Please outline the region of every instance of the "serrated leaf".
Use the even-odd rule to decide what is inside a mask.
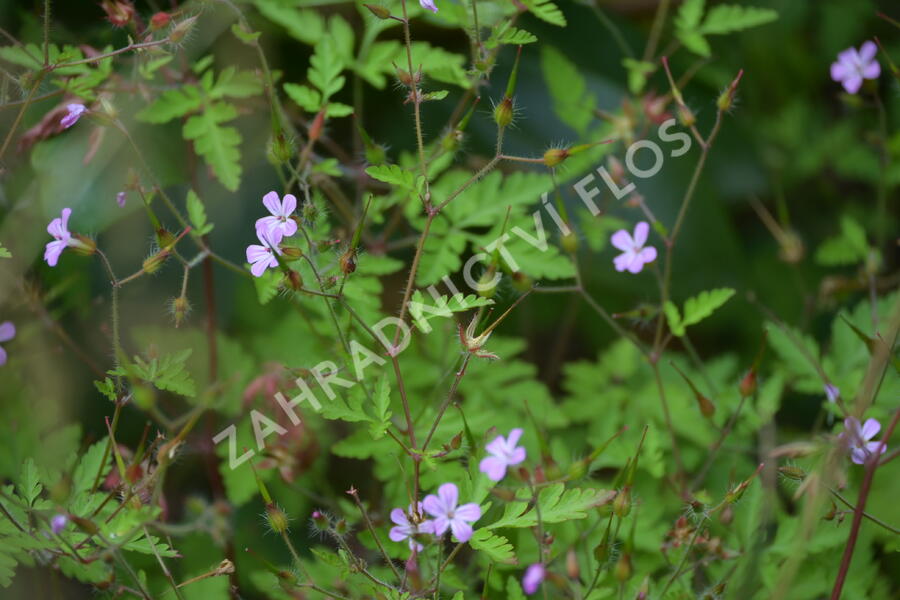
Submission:
[[[264,305],[277,295],[282,277],[280,272],[273,270],[266,270],[261,277],[253,277],[253,282],[260,304]]]
[[[390,385],[387,377],[382,376],[379,381],[376,387],[373,399],[374,418],[369,428],[369,434],[375,439],[381,438],[390,425],[390,418],[392,414],[390,410]]]
[[[504,21],[493,28],[491,35],[485,43],[485,46],[490,49],[494,48],[501,44],[522,45],[532,43],[537,41],[537,37],[533,34],[527,31],[513,27],[509,21]]]
[[[841,218],[841,234],[828,239],[820,245],[816,252],[815,259],[818,263],[827,266],[833,266],[854,264],[866,260],[869,253],[869,247],[865,232],[861,225],[848,214]]]
[[[263,90],[261,78],[257,74],[250,71],[243,70],[239,71],[234,67],[227,67],[220,72],[215,83],[208,91],[211,98],[217,99],[225,97],[244,98],[255,96],[261,94]]]
[[[578,69],[558,50],[551,46],[542,46],[541,51],[541,67],[543,75],[553,100],[554,111],[560,119],[579,133],[584,133],[588,125],[593,120],[593,110],[596,100],[594,96],[588,93],[585,81]]]
[[[735,290],[730,288],[719,288],[702,292],[698,295],[687,300],[684,307],[684,314],[682,325],[686,327],[698,323],[709,316],[731,298],[735,294]]]
[[[778,13],[772,9],[748,6],[730,5],[717,5],[709,10],[699,30],[700,34],[723,34],[746,29],[774,21],[778,18]]]
[[[185,364],[193,350],[189,348],[184,350],[157,358],[146,359],[139,356],[134,356],[134,362],[124,364],[114,373],[120,375],[127,375],[141,380],[152,385],[160,390],[172,392],[187,397],[194,397],[196,393],[195,384]]]
[[[316,50],[310,61],[308,76],[309,81],[318,88],[322,95],[322,103],[327,102],[331,96],[341,90],[345,82],[345,78],[340,74],[344,66],[335,49],[335,42],[330,38],[326,38],[316,45]]]
[[[607,503],[615,496],[614,492],[604,490],[575,488],[566,490],[564,484],[558,483],[542,489],[537,496],[542,522],[546,524],[586,518],[590,509]],[[537,511],[530,504],[531,495],[529,490],[523,488],[516,494],[516,500],[507,503],[503,514],[499,520],[487,526],[487,529],[532,527],[537,525]]]
[[[94,381],[95,388],[103,395],[112,402],[116,402],[118,395],[116,391],[114,382],[107,376],[103,381]]]
[[[288,96],[299,106],[308,112],[315,113],[320,109],[322,104],[321,99],[321,94],[317,91],[305,85],[290,83],[286,83],[283,87]]]
[[[672,334],[679,337],[684,335],[685,331],[678,308],[673,302],[667,301],[664,306],[664,310],[667,320],[670,331],[671,330]]]
[[[656,70],[656,64],[645,61],[640,61],[627,57],[622,60],[622,64],[627,73],[629,90],[635,94],[640,93],[646,85],[648,76]]]
[[[77,497],[80,493],[90,489],[98,478],[101,482],[106,475],[111,463],[112,453],[106,454],[108,438],[104,438],[89,447],[81,457],[72,475],[72,498]]]
[[[460,292],[449,298],[445,295],[440,296],[429,303],[420,290],[416,290],[411,298],[408,307],[409,313],[417,327],[424,333],[429,333],[432,328],[428,321],[436,317],[450,318],[453,313],[466,311],[470,309],[493,304],[493,300],[471,294],[466,296]]]
[[[13,256],[12,255],[7,248],[5,248],[1,243],[0,245],[0,258],[10,258]]]
[[[207,106],[200,114],[189,117],[184,126],[183,131],[184,139],[193,140],[196,152],[201,155],[225,188],[233,192],[239,187],[242,170],[240,164],[240,153],[238,148],[241,141],[240,133],[234,127],[221,127],[222,123],[232,120],[237,116],[236,107],[222,101]]]
[[[474,549],[482,552],[493,561],[508,564],[515,564],[516,560],[513,547],[507,538],[493,533],[486,529],[482,528],[475,531],[469,541],[470,546]]]
[[[675,19],[676,28],[686,30],[693,30],[700,24],[704,10],[705,0],[685,0],[681,6]]]
[[[193,228],[192,233],[198,236],[203,236],[210,232],[213,228],[212,224],[207,223],[207,218],[205,208],[201,201],[195,192],[191,189],[187,194],[186,205],[189,219]]]
[[[522,2],[536,17],[549,23],[561,27],[565,27],[567,23],[565,17],[562,12],[556,4],[550,0],[522,0]]]
[[[371,177],[380,181],[407,189],[411,191],[415,191],[415,174],[411,171],[403,168],[397,165],[388,164],[372,166],[366,168],[366,173]]]
[[[18,491],[21,498],[23,498],[29,507],[33,506],[34,502],[40,494],[43,489],[37,467],[33,459],[29,456],[22,465],[19,478],[18,486]]]
[[[325,19],[317,12],[310,9],[296,9],[278,0],[254,0],[255,5],[264,16],[285,28],[291,36],[307,44],[316,44],[326,34]]]
[[[142,121],[155,124],[161,124],[195,111],[202,106],[202,98],[200,90],[194,85],[186,85],[182,87],[165,91],[151,104],[137,113],[136,118]]]

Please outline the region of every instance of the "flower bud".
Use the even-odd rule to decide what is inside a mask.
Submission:
[[[500,103],[495,106],[494,111],[494,119],[499,128],[504,128],[512,123],[514,114],[513,107],[513,102],[511,98],[505,97]]]
[[[171,300],[170,309],[175,321],[175,327],[178,328],[184,321],[191,308],[190,304],[185,296],[180,296]]]
[[[487,269],[482,275],[478,283],[478,294],[485,298],[492,298],[496,291],[497,286],[493,284],[495,277],[495,272],[491,269]]]
[[[91,536],[95,535],[99,532],[99,528],[90,520],[72,515],[69,515],[69,519],[80,529],[85,533]]]
[[[286,594],[295,594],[299,582],[296,576],[291,571],[285,570],[280,570],[276,575],[279,585]]]
[[[580,574],[580,569],[577,558],[577,555],[574,550],[570,548],[567,552],[566,557],[566,572],[568,577],[572,579],[578,579]]]
[[[179,22],[172,30],[169,35],[169,40],[174,43],[177,43],[184,39],[191,31],[198,17],[194,16]]]
[[[130,23],[135,15],[135,9],[130,0],[105,0],[101,3],[101,7],[106,14],[108,22],[117,27],[124,27]]]
[[[755,369],[751,368],[742,379],[739,385],[739,393],[744,398],[751,396],[757,391],[757,377]]]
[[[337,535],[344,535],[348,533],[349,527],[345,519],[341,518],[334,525],[334,530]]]
[[[610,545],[605,539],[594,548],[593,553],[595,560],[600,564],[605,564],[609,560],[610,556]]]
[[[802,468],[795,466],[791,465],[787,465],[778,468],[778,472],[786,478],[796,481],[802,481],[806,476],[806,472]]]
[[[145,259],[142,264],[142,269],[146,274],[151,274],[159,270],[169,256],[169,252],[165,250],[161,250],[150,256]]]
[[[524,293],[532,289],[534,285],[534,280],[527,275],[519,271],[513,273],[511,279],[513,287],[518,291]]]
[[[89,256],[96,252],[96,242],[89,237],[78,234],[73,234],[72,237],[77,243],[71,246],[72,250],[80,255]]]
[[[301,211],[302,217],[305,222],[310,224],[315,223],[319,216],[320,212],[318,206],[313,202],[306,202],[303,206]]]
[[[680,124],[688,128],[692,126],[696,123],[696,118],[692,111],[685,105],[679,105],[678,110],[678,115]]]
[[[463,432],[461,431],[453,437],[450,442],[449,447],[453,450],[459,449],[461,447],[461,443],[463,434]]]
[[[328,529],[330,524],[328,517],[325,514],[318,510],[314,510],[311,516],[313,525],[316,529],[320,531],[324,531]]]
[[[629,488],[625,486],[617,495],[613,502],[613,512],[620,518],[624,518],[630,513],[631,507],[631,497]]]
[[[282,256],[292,260],[300,258],[303,256],[303,252],[301,248],[294,246],[288,246],[279,246],[282,252]]]
[[[737,87],[743,75],[743,69],[741,69],[735,78],[722,93],[717,100],[717,108],[723,112],[728,111],[733,105]]]
[[[561,243],[563,248],[567,253],[572,254],[576,254],[579,246],[579,241],[577,236],[574,232],[570,230],[570,232],[566,234],[561,237]]]
[[[308,131],[308,137],[310,142],[315,142],[320,138],[324,128],[324,124],[327,111],[327,106],[324,106],[316,115]]]
[[[295,152],[294,145],[291,140],[287,138],[283,132],[279,132],[270,139],[268,156],[270,161],[274,164],[284,164],[290,162]]]
[[[159,228],[156,232],[156,238],[159,248],[164,249],[171,246],[175,243],[176,237],[170,232],[163,228]]]
[[[344,275],[348,275],[356,271],[357,265],[357,260],[355,248],[351,248],[342,254],[339,260],[340,268]]]
[[[151,30],[158,30],[168,26],[171,20],[171,16],[167,12],[161,11],[156,13],[152,16],[150,20],[150,24]]]
[[[377,18],[383,20],[390,18],[391,15],[390,10],[383,6],[371,4],[362,4]]]
[[[303,287],[303,281],[301,276],[298,272],[291,269],[286,275],[287,284],[292,290],[297,291],[301,290]]]
[[[649,597],[650,580],[649,575],[644,578],[635,598],[635,600],[647,600]]]
[[[279,507],[275,503],[266,505],[266,518],[271,529],[276,533],[284,533],[288,528],[288,524],[289,520],[285,512]]]
[[[613,572],[615,577],[619,582],[623,583],[631,577],[633,572],[631,562],[630,555],[627,553],[623,553],[620,557],[615,566]]]
[[[561,148],[551,148],[544,152],[543,158],[544,164],[550,168],[554,168],[563,162],[569,155],[568,150]]]

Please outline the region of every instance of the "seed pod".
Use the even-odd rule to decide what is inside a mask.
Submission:
[[[620,518],[624,518],[630,513],[631,507],[631,501],[630,488],[624,487],[617,495],[613,503],[613,512]]]
[[[504,128],[511,124],[514,116],[513,103],[512,99],[506,96],[500,103],[495,106],[494,111],[494,119],[499,128]]]
[[[266,517],[271,530],[280,534],[287,531],[289,519],[285,512],[279,507],[275,503],[266,505]]]

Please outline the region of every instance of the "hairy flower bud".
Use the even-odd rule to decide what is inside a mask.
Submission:
[[[571,254],[575,254],[578,250],[579,245],[579,241],[577,236],[574,232],[570,230],[570,232],[566,234],[561,237],[561,243],[563,248],[567,253]]]
[[[390,18],[391,15],[390,10],[383,6],[365,3],[364,5],[376,18],[384,20]]]
[[[279,507],[273,503],[266,506],[266,515],[267,521],[272,531],[280,534],[285,532],[288,528],[289,519],[285,512]]]
[[[183,40],[191,31],[198,17],[194,16],[179,22],[172,30],[169,35],[170,41],[177,43]]]
[[[620,518],[624,518],[630,513],[631,507],[631,496],[629,487],[624,487],[617,495],[613,502],[613,512]]]
[[[619,558],[614,568],[613,572],[615,577],[618,581],[623,583],[631,578],[633,571],[630,556],[628,553],[623,553]]]
[[[339,260],[340,268],[344,275],[348,275],[356,271],[357,265],[356,249],[351,248],[342,254]]]
[[[190,304],[185,296],[180,296],[171,300],[170,309],[175,321],[175,327],[178,328],[184,321],[191,308]]]
[[[513,103],[512,99],[506,96],[500,103],[495,106],[493,115],[495,122],[500,128],[504,128],[511,124],[514,116]]]
[[[685,105],[679,105],[678,110],[678,114],[679,122],[685,127],[689,127],[693,126],[696,122],[696,118],[693,112]]]
[[[785,477],[792,480],[797,481],[802,481],[806,476],[806,472],[802,468],[795,466],[791,465],[787,465],[778,468],[778,472]]]
[[[757,386],[757,376],[755,370],[751,368],[742,379],[739,385],[739,393],[744,398],[751,396],[756,392]]]
[[[284,164],[291,161],[295,152],[294,144],[283,132],[279,132],[271,138],[269,143],[268,154],[270,162],[274,164]]]
[[[569,155],[568,149],[558,148],[551,148],[546,150],[543,156],[543,160],[545,165],[552,168],[557,166],[563,162]]]
[[[117,27],[124,27],[130,23],[135,15],[135,9],[130,0],[105,0],[101,3],[101,7],[106,14],[107,20],[113,25]]]
[[[150,274],[157,272],[167,259],[169,255],[168,250],[160,250],[145,259],[142,264],[142,269],[145,273]]]

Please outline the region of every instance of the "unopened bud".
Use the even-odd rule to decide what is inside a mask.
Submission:
[[[391,15],[390,10],[383,6],[371,4],[363,4],[374,16],[382,20],[390,18]]]
[[[549,167],[554,168],[563,162],[569,155],[568,149],[558,148],[551,148],[546,150],[543,156],[544,164]]]
[[[705,396],[699,393],[696,397],[698,402],[699,407],[702,415],[708,419],[713,417],[715,413],[715,406],[710,399]]]
[[[175,327],[178,328],[184,321],[191,309],[189,302],[185,296],[181,296],[172,299],[170,309],[175,321]]]
[[[577,236],[574,232],[570,230],[569,232],[561,237],[561,243],[563,248],[567,253],[572,254],[576,254],[579,246],[579,241]]]
[[[579,566],[576,552],[571,548],[567,551],[566,558],[566,572],[568,577],[572,579],[578,579],[580,575],[580,568]]]
[[[632,577],[632,566],[630,557],[628,553],[622,553],[614,568],[614,576],[618,581],[623,583]]]
[[[164,249],[153,254],[145,259],[142,264],[142,269],[145,273],[150,274],[154,273],[160,269],[169,256],[169,252]]]
[[[461,448],[461,444],[463,432],[461,431],[453,437],[450,442],[449,447],[454,450]]]
[[[288,524],[289,520],[285,512],[274,503],[266,506],[266,517],[271,530],[277,533],[284,533],[288,528]]]
[[[74,523],[77,527],[87,534],[92,536],[98,533],[99,529],[96,524],[89,520],[84,518],[75,516],[73,515],[69,515],[69,520]]]
[[[647,600],[649,597],[650,580],[649,575],[644,578],[635,597],[635,600]]]
[[[534,280],[529,276],[519,271],[517,271],[512,274],[511,279],[513,287],[518,291],[523,293],[531,290],[534,286]]]
[[[724,112],[730,109],[733,105],[737,87],[743,75],[743,69],[741,69],[736,77],[722,93],[717,100],[717,106],[720,111]]]
[[[171,16],[167,12],[161,11],[156,13],[152,16],[150,20],[150,24],[151,30],[158,30],[167,26],[168,26],[171,20]]]
[[[757,377],[755,369],[750,369],[742,379],[739,385],[739,392],[742,397],[746,398],[755,394],[757,387]]]
[[[176,238],[172,233],[163,228],[161,228],[156,230],[156,238],[158,246],[162,249],[172,246],[175,242]]]
[[[198,17],[194,16],[179,22],[172,30],[169,35],[170,41],[177,43],[184,39],[187,34],[191,31]]]
[[[506,96],[500,103],[495,106],[494,111],[494,118],[495,122],[500,128],[504,128],[511,124],[514,116],[513,103],[512,99]]]
[[[90,256],[96,252],[96,244],[94,240],[86,236],[78,234],[73,234],[73,238],[77,243],[71,246],[72,250],[77,253],[86,256]]]
[[[487,270],[482,275],[478,283],[478,294],[485,298],[492,298],[496,291],[496,285],[494,284],[495,274],[492,270]]]
[[[306,202],[303,206],[301,211],[302,217],[305,222],[310,224],[314,223],[318,218],[320,213],[318,208],[314,202]]]
[[[343,274],[348,275],[356,271],[357,265],[356,249],[351,248],[342,254],[339,260],[340,268]]]
[[[678,109],[678,113],[679,121],[683,126],[688,127],[693,126],[696,122],[696,118],[692,111],[685,105],[679,105]]]
[[[282,253],[282,257],[286,257],[287,259],[294,260],[303,257],[303,252],[301,248],[294,246],[280,246]]]
[[[334,530],[336,534],[340,535],[344,535],[349,532],[349,527],[345,519],[341,518],[334,525]]]
[[[802,468],[795,466],[791,465],[787,465],[778,468],[778,472],[786,478],[796,481],[802,481],[806,476],[806,472]]]
[[[605,564],[610,557],[610,545],[605,539],[593,549],[593,553],[595,560],[600,564]]]
[[[310,142],[315,142],[320,138],[324,128],[325,117],[327,112],[327,106],[324,106],[317,114],[309,128],[308,135]]]
[[[291,140],[287,138],[283,132],[280,132],[272,137],[269,144],[269,151],[268,153],[270,161],[274,164],[284,164],[291,161],[295,150],[294,145]]]
[[[297,291],[301,290],[303,287],[303,281],[301,275],[296,271],[292,269],[288,271],[286,278],[288,285],[292,290]]]
[[[624,518],[630,513],[631,507],[631,497],[629,488],[625,486],[617,495],[613,503],[613,512],[620,518]]]
[[[129,0],[105,0],[101,3],[101,7],[106,14],[108,22],[117,27],[123,27],[129,24],[135,16],[135,9]]]
[[[327,516],[320,511],[316,510],[312,512],[311,518],[314,526],[317,530],[322,531],[327,530],[329,526],[329,520]]]

